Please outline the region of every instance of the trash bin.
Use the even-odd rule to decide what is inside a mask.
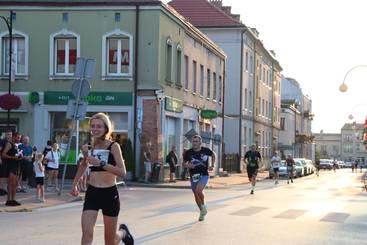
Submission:
[[[162,164],[158,162],[154,162],[153,165],[152,173],[151,177],[151,181],[154,182],[159,182],[160,180],[161,165]]]

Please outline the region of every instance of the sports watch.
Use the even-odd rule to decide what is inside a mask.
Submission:
[[[101,161],[100,161],[99,165],[102,169],[103,168],[107,165],[107,162],[103,160]]]

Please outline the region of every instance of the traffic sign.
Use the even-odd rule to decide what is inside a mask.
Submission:
[[[69,119],[73,119],[74,117],[74,113],[76,110],[76,115],[75,119],[78,120],[84,120],[86,116],[87,106],[87,102],[83,101],[79,101],[78,106],[76,100],[72,99],[71,98],[68,102],[67,110],[66,114],[66,118]]]
[[[85,79],[81,79],[83,80],[78,80],[74,81],[73,85],[72,86],[72,93],[76,99],[78,96],[82,97],[87,96],[90,92],[91,88],[91,84]],[[80,93],[79,91],[80,88]]]

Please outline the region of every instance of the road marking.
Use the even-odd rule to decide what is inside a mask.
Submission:
[[[347,213],[330,212],[324,217],[319,221],[327,222],[342,223],[344,223],[346,219],[351,215]]]
[[[239,210],[239,211],[232,213],[231,214],[231,215],[244,216],[251,216],[263,211],[269,208],[263,207],[259,207],[253,206],[255,207],[250,207],[243,209]]]
[[[299,217],[309,211],[305,210],[297,209],[290,209],[276,216],[274,216],[274,218],[289,219],[295,219]]]

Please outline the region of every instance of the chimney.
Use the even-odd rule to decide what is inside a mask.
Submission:
[[[275,57],[276,57],[276,54],[274,50],[269,50],[270,53]]]
[[[240,21],[240,14],[232,14],[232,16],[231,14],[232,18],[236,19],[236,20]]]
[[[216,7],[221,8],[222,8],[222,0],[210,0],[209,2],[216,6]]]
[[[256,28],[250,28],[253,33],[254,33],[257,38],[259,37],[259,33]]]
[[[222,10],[228,14],[231,15],[231,6],[222,6]]]

